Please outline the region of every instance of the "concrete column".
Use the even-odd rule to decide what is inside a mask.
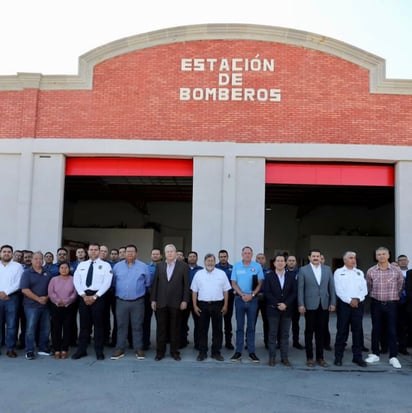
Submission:
[[[264,251],[264,225],[265,203],[265,158],[244,158],[237,158],[236,163],[236,193],[235,238],[235,253],[232,257],[232,262],[239,261],[242,247],[248,245],[254,250],[254,254]]]
[[[205,253],[211,252],[216,254],[220,247],[222,241],[221,236],[223,217],[224,212],[222,207],[223,189],[222,175],[224,170],[223,165],[224,164],[223,157],[195,157],[193,160],[193,195],[192,218],[192,249],[198,252],[199,256],[199,264],[202,265]]]
[[[203,261],[204,253],[211,252],[217,254],[218,250],[225,249],[229,251],[230,263],[240,260],[242,246],[248,245],[252,247],[255,253],[263,251],[264,241],[265,174],[265,158],[236,158],[232,156],[223,157],[194,157],[192,237],[192,248],[199,253],[199,264]]]
[[[62,240],[62,224],[64,197],[65,159],[63,155],[58,154],[56,155],[35,155],[33,165],[32,196],[30,219],[29,244],[31,249],[41,250],[44,252],[48,250],[54,251],[61,246]]]
[[[18,206],[19,192],[19,182],[21,158],[21,154],[0,154],[0,176],[2,176],[0,209],[1,213],[0,226],[0,245],[8,244],[12,245],[15,249],[26,246],[20,243],[18,237],[19,232],[18,227],[19,218],[17,204]]]
[[[18,185],[16,221],[15,226],[16,233],[14,245],[15,249],[29,249],[33,247],[30,244],[30,214],[32,202],[32,188],[33,166],[33,155],[30,149],[24,149],[21,154],[19,176],[16,184]]]
[[[408,161],[399,161],[395,167],[395,241],[396,257],[400,254],[407,254],[412,263],[412,192],[412,162]]]

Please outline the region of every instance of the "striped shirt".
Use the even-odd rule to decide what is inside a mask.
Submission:
[[[398,301],[403,285],[403,276],[401,270],[397,267],[390,264],[386,269],[381,269],[378,265],[372,266],[367,272],[366,279],[370,297],[380,301]]]

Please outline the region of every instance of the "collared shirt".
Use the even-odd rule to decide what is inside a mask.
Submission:
[[[215,267],[210,273],[206,269],[202,269],[196,272],[196,273],[191,284],[191,290],[198,293],[198,301],[220,301],[224,299],[224,292],[230,290],[231,286],[224,271],[220,270]]]
[[[244,265],[242,261],[238,261],[240,262],[235,263],[233,267],[231,278],[232,281],[236,281],[241,291],[246,294],[251,294],[252,292],[253,276],[256,275],[258,280],[263,280],[264,278],[263,271],[261,265],[255,261],[251,261],[249,265]]]
[[[297,281],[299,270],[299,269],[300,268],[296,267],[293,269],[289,269],[286,265],[285,271],[288,273],[292,274]]]
[[[44,266],[53,277],[58,276],[59,274],[59,267],[60,263],[57,262],[52,264],[47,268],[48,267]],[[74,271],[71,263],[68,262],[69,266],[69,274],[72,275],[73,275]]]
[[[315,276],[316,280],[318,284],[319,286],[321,282],[321,276],[322,272],[321,265],[315,266],[311,263],[310,264],[312,269]]]
[[[156,268],[157,267],[157,263],[155,263],[152,261],[148,264],[150,275],[150,286],[152,285],[154,280]]]
[[[130,266],[126,260],[117,263],[113,268],[114,276],[115,296],[124,300],[133,300],[144,296],[146,292],[146,288],[150,286],[151,277],[150,276],[150,271],[148,265],[141,261],[136,259]]]
[[[220,262],[216,264],[215,267],[216,268],[221,270],[224,271],[227,277],[229,282],[231,281],[231,275],[233,268],[232,264],[227,263],[224,267]],[[233,291],[232,287],[231,290],[232,291]]]
[[[52,277],[51,274],[44,270],[40,273],[36,272],[33,268],[29,268],[23,272],[21,279],[20,286],[21,289],[27,289],[31,290],[34,294],[40,297],[44,296],[48,296],[48,285]],[[48,304],[42,304],[24,295],[23,305],[30,308],[43,308]]]
[[[9,295],[17,291],[20,287],[21,277],[23,273],[23,269],[22,265],[14,261],[10,261],[6,266],[0,261],[0,291],[2,291],[6,294]]]
[[[356,268],[350,269],[345,266],[337,269],[334,273],[334,277],[335,291],[337,296],[344,302],[349,304],[353,298],[359,299],[360,302],[364,301],[365,298],[368,292],[367,289],[367,284],[365,279],[364,274],[360,269]]]
[[[191,267],[189,264],[190,271],[190,275],[189,282],[191,283],[195,275],[199,270],[203,269],[203,267],[196,264],[194,267]]]
[[[366,279],[369,293],[371,297],[379,301],[399,301],[399,295],[402,289],[404,279],[401,270],[397,267],[390,264],[386,269],[382,269],[376,264],[367,271]]]
[[[285,281],[285,273],[286,273],[284,270],[282,274],[279,274],[275,271],[274,271],[278,279],[281,286],[282,291],[283,290]]]
[[[109,263],[102,260],[99,258],[94,261],[93,274],[93,278],[91,286],[86,286],[86,281],[88,270],[93,260],[90,259],[86,261],[80,262],[74,274],[73,279],[74,284],[78,294],[81,296],[84,295],[86,290],[98,291],[95,294],[100,297],[107,292],[111,285],[112,279],[112,269]]]
[[[174,269],[175,268],[176,260],[173,261],[173,262],[169,264],[166,260],[166,266],[167,278],[169,282],[171,280]]]

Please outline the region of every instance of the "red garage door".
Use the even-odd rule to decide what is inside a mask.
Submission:
[[[66,176],[164,176],[189,177],[193,177],[193,164],[192,159],[173,159],[151,158],[114,158],[110,157],[98,158],[82,158],[66,158]]]
[[[317,185],[342,186],[369,186],[394,187],[394,168],[390,165],[348,164],[302,163],[276,163],[266,163],[266,184]]]

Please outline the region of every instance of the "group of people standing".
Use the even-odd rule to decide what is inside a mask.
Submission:
[[[355,252],[347,251],[343,256],[344,265],[333,273],[330,267],[322,263],[322,252],[316,248],[309,251],[308,264],[297,269],[296,257],[279,254],[275,256],[270,267],[266,266],[266,257],[260,252],[253,261],[253,249],[247,245],[242,249],[241,260],[231,266],[227,250],[219,250],[218,261],[213,253],[206,254],[203,267],[197,264],[197,252],[191,251],[186,262],[184,255],[171,244],[164,247],[164,260],[160,249],[153,248],[149,265],[139,260],[136,245],[129,245],[111,251],[109,260],[107,247],[92,242],[87,249],[79,248],[76,252],[77,262],[68,263],[68,250],[61,248],[57,251],[57,262],[53,263],[52,253],[33,252],[30,265],[18,263],[10,244],[0,247],[0,323],[5,325],[6,355],[14,358],[19,329],[24,330],[25,358],[34,360],[36,344],[40,355],[54,354],[55,359],[68,358],[69,347],[77,340],[77,349],[71,356],[72,360],[85,357],[92,337],[97,360],[103,360],[110,329],[110,311],[113,311],[111,345],[115,348],[110,358],[116,360],[125,356],[128,342],[138,360],[145,359],[145,350],[149,349],[152,313],[156,320],[156,362],[165,358],[168,343],[171,358],[181,360],[180,350],[188,344],[188,320],[191,313],[194,321],[194,346],[198,351],[197,361],[204,361],[208,356],[208,335],[211,321],[212,329],[211,357],[219,361],[224,360],[221,350],[223,346],[234,351],[230,361],[240,361],[245,348],[252,363],[261,362],[256,353],[255,330],[259,310],[262,314],[265,346],[268,350],[268,365],[276,366],[277,349],[283,366],[292,366],[289,357],[289,334],[292,326],[293,347],[306,351],[306,365],[328,367],[323,351],[330,346],[329,313],[336,311],[337,321],[334,364],[341,367],[350,329],[352,333],[352,361],[362,367],[379,361],[384,342],[389,350],[389,363],[396,368],[402,367],[397,357],[398,349],[407,352],[405,342],[400,343],[398,311],[401,305],[407,302],[408,278],[406,269],[389,262],[389,249],[381,247],[375,251],[377,263],[364,274],[357,266]],[[364,359],[361,352],[365,350],[362,324],[365,300],[369,294],[372,325],[372,352]],[[299,316],[305,316],[304,346],[299,343]],[[232,342],[232,322],[234,312],[236,323],[235,346]],[[25,322],[19,326],[19,307],[23,304]],[[409,283],[412,291],[412,272]]]

